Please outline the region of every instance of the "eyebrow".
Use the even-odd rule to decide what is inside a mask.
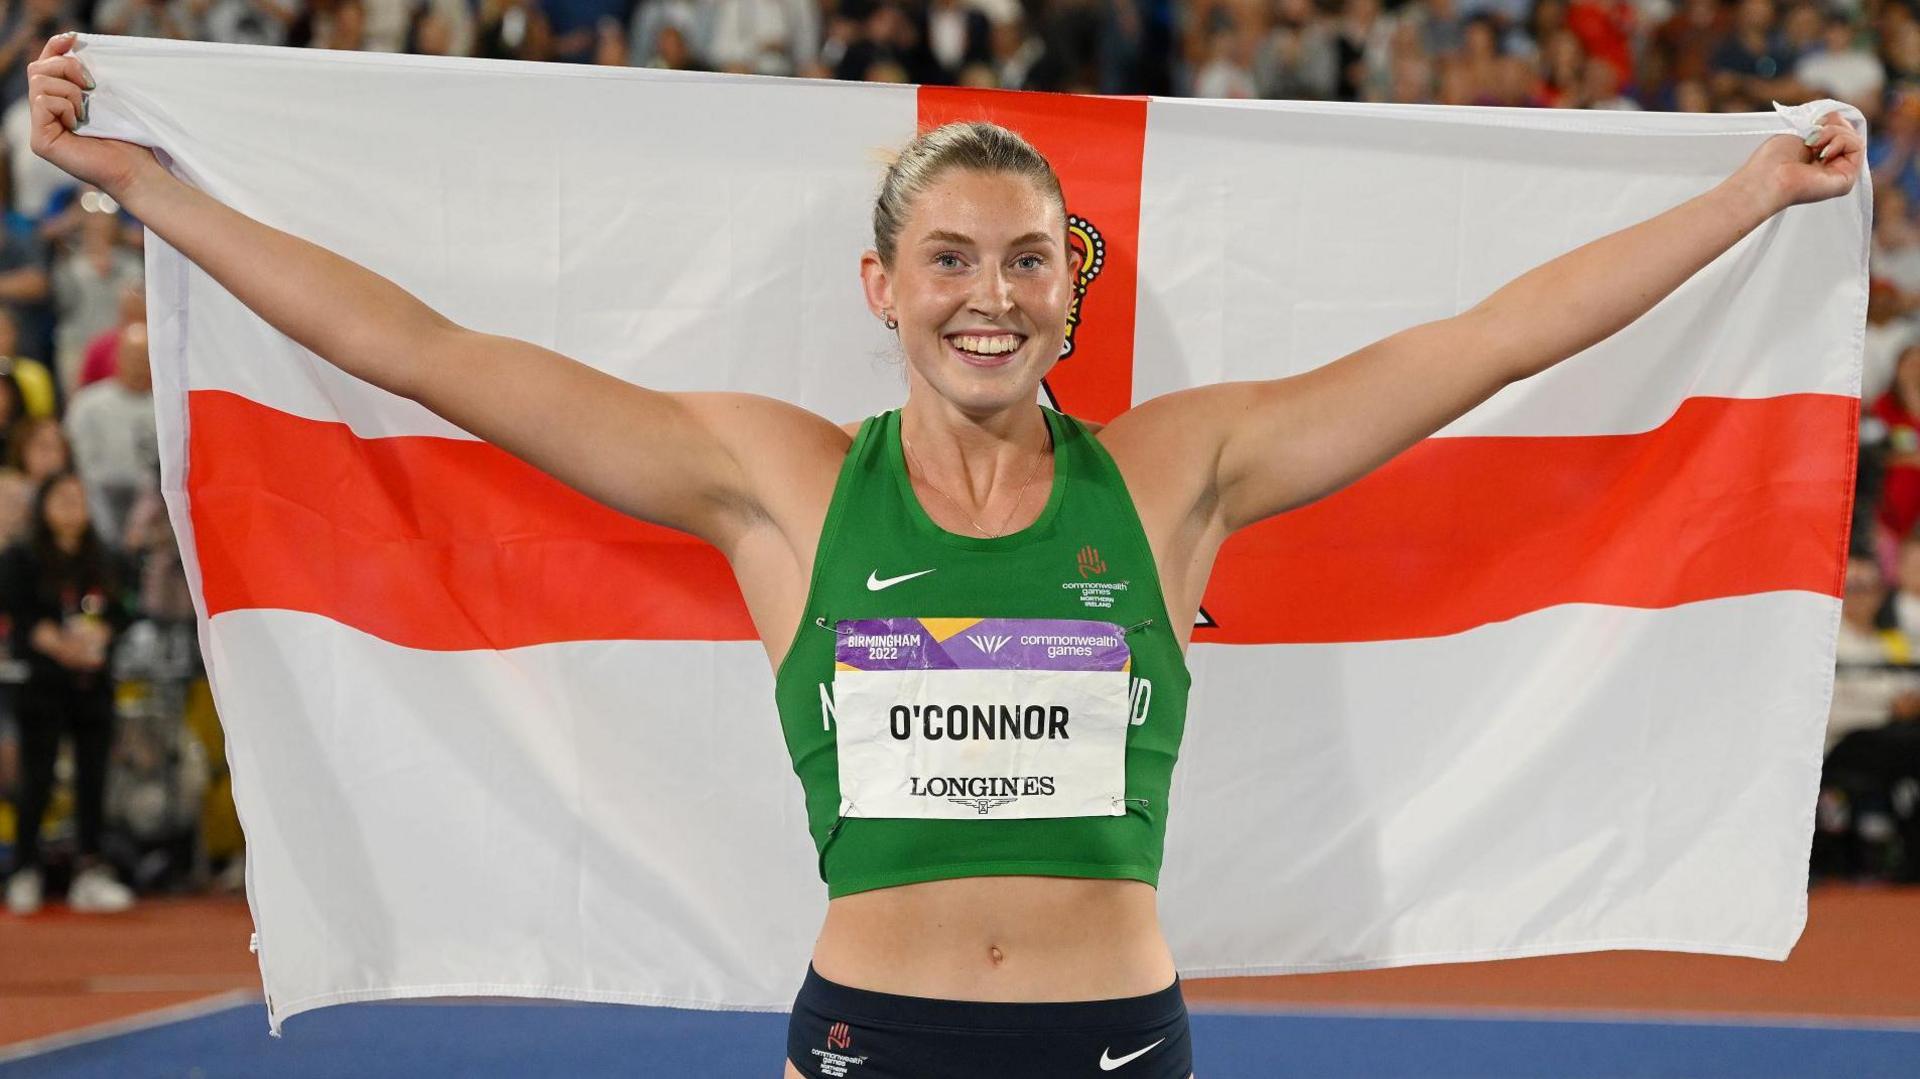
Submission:
[[[923,237],[922,243],[950,243],[971,246],[977,242],[963,234],[942,230],[935,230]],[[1009,245],[1015,247],[1054,242],[1054,238],[1048,233],[1035,231],[1027,233],[1015,238]]]

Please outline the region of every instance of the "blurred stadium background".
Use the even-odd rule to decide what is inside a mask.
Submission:
[[[248,43],[1058,91],[1569,108],[1750,111],[1827,96],[1849,101],[1869,117],[1876,200],[1856,513],[1810,883],[1810,928],[1788,963],[1633,952],[1360,973],[1191,983],[1203,1076],[1920,1076],[1920,713],[1920,222],[1920,2],[1736,0],[230,0],[0,0],[0,193],[0,642],[0,866],[38,865],[7,877],[8,912],[0,916],[0,1076],[775,1074],[783,1018],[562,1005],[364,1005],[301,1016],[268,1040],[240,890],[241,842],[177,553],[158,496],[138,221],[29,153],[25,66],[53,33],[72,30]],[[73,625],[79,652],[52,662],[27,629],[52,603]],[[45,807],[37,852],[21,851],[23,807]]]

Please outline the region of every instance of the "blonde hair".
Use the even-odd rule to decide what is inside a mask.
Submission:
[[[874,244],[884,266],[893,267],[897,240],[913,201],[947,172],[956,169],[1018,175],[1030,179],[1060,210],[1063,221],[1066,217],[1064,197],[1057,174],[1044,156],[1019,134],[995,123],[979,121],[947,123],[919,134],[889,162],[873,212]]]

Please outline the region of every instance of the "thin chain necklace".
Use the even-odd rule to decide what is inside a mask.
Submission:
[[[1006,526],[1024,499],[1026,491],[1037,471],[1040,458],[1036,457],[1032,466],[1016,497],[1015,501],[1001,524],[999,533],[989,533],[953,499],[934,483],[924,465],[918,465],[921,476],[933,490],[971,524],[984,538],[997,538],[1005,533]],[[910,460],[917,464],[917,457],[902,428],[901,436]]]

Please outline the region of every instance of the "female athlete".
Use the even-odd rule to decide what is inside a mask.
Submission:
[[[173,177],[146,148],[72,134],[86,119],[90,77],[62,35],[30,67],[33,150],[80,180],[97,185],[279,331],[358,378],[410,399],[617,510],[703,538],[727,556],[776,674],[776,695],[831,901],[790,1026],[787,1076],[1181,1079],[1192,1071],[1186,1011],[1157,916],[1154,889],[1186,696],[1185,649],[1214,556],[1229,534],[1349,484],[1498,392],[1618,332],[1777,211],[1847,193],[1860,173],[1862,138],[1835,112],[1808,139],[1773,137],[1712,191],[1529,271],[1462,314],[1409,328],[1303,375],[1192,388],[1141,403],[1102,428],[1035,405],[1039,383],[1061,354],[1072,293],[1062,194],[1050,166],[1018,136],[989,124],[950,125],[919,136],[888,170],[859,269],[869,310],[897,332],[910,387],[904,407],[843,427],[785,402],[739,393],[665,393],[630,384],[538,346],[454,325],[387,280],[324,249],[254,221]],[[1074,581],[1113,581],[1099,596]]]

